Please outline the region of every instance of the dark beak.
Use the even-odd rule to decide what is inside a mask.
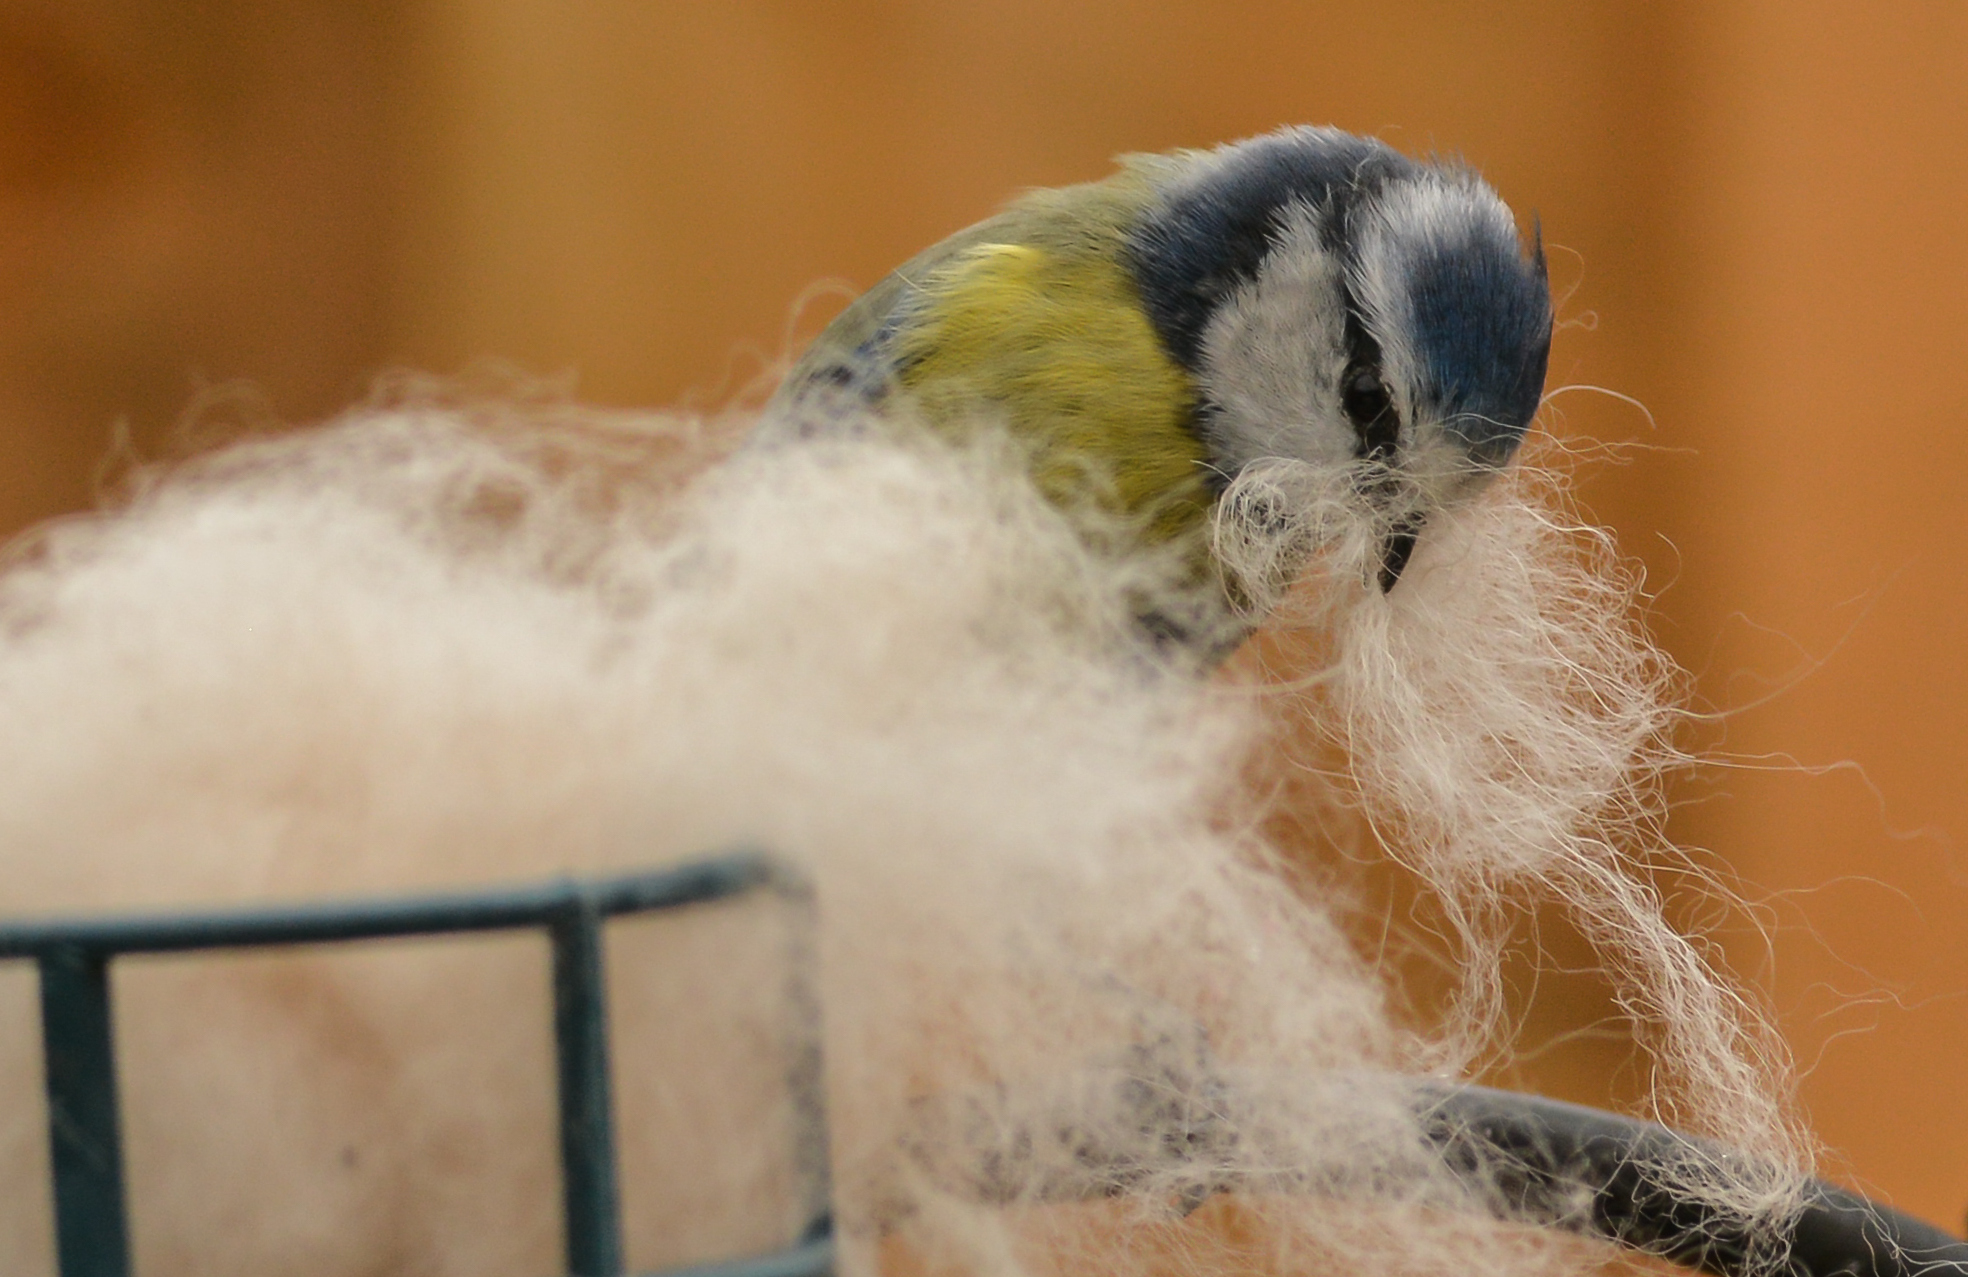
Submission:
[[[1396,524],[1389,534],[1382,548],[1381,563],[1377,581],[1384,595],[1392,590],[1406,568],[1415,549],[1419,533],[1425,521],[1425,516],[1413,515]]]

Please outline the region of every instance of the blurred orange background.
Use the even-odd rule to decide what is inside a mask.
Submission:
[[[671,4],[620,0],[7,0],[0,2],[0,532],[92,505],[103,469],[126,446],[155,455],[200,390],[245,378],[292,421],[331,415],[390,365],[453,373],[489,357],[541,374],[573,373],[582,397],[618,405],[715,404],[786,350],[796,299],[821,278],[860,285],[1023,188],[1100,177],[1116,152],[1215,143],[1291,122],[1335,123],[1414,152],[1458,152],[1543,227],[1562,306],[1551,384],[1605,387],[1644,404],[1584,391],[1559,396],[1546,422],[1559,435],[1633,444],[1623,463],[1592,470],[1582,495],[1648,570],[1656,628],[1720,718],[1692,742],[1735,758],[1683,786],[1674,832],[1733,865],[1773,938],[1736,937],[1734,960],[1771,990],[1804,1071],[1803,1096],[1843,1178],[1950,1226],[1968,1202],[1968,683],[1968,500],[1968,9],[1955,0],[1894,3],[1160,3],[975,0]],[[1602,1014],[1604,991],[1586,976],[1554,982],[1531,1027],[1555,1040],[1510,1080],[1600,1104],[1625,1096],[1619,1047],[1562,1035]]]

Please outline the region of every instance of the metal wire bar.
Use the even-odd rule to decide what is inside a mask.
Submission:
[[[1497,1194],[1490,1207],[1505,1218],[1598,1235],[1719,1277],[1740,1277],[1771,1257],[1793,1277],[1968,1277],[1968,1244],[1932,1225],[1818,1180],[1807,1184],[1803,1211],[1782,1236],[1767,1236],[1769,1223],[1740,1217],[1691,1193],[1689,1185],[1742,1156],[1651,1123],[1550,1099],[1477,1087],[1422,1084],[1416,1091],[1424,1129],[1450,1167]]]
[[[545,927],[553,945],[555,1030],[566,1249],[570,1277],[618,1277],[624,1266],[609,1069],[603,924],[610,917],[718,900],[767,887],[811,909],[811,889],[796,873],[759,852],[739,851],[684,866],[596,881],[566,880],[523,888],[218,911],[32,921],[0,926],[0,959],[34,958],[39,968],[59,1272],[62,1277],[129,1277],[130,1266],[113,1051],[109,966],[117,955],[341,942],[439,934]],[[730,1277],[816,1277],[832,1268],[824,1175],[825,1126],[816,1038],[793,1065],[803,1164],[821,1149],[814,1224],[791,1251],[718,1267]],[[802,1026],[818,1035],[817,1009],[801,1003]]]
[[[1143,1192],[1190,1212],[1220,1193],[1313,1194],[1341,1199],[1385,1192],[1389,1175],[1414,1174],[1416,1188],[1445,1168],[1462,1188],[1451,1201],[1508,1222],[1587,1234],[1721,1277],[1968,1277],[1968,1244],[1941,1229],[1821,1181],[1806,1182],[1800,1211],[1786,1217],[1738,1209],[1716,1190],[1757,1169],[1747,1155],[1655,1124],[1537,1096],[1369,1072],[1292,1076],[1219,1067],[1201,1042],[1170,1038],[1123,1053],[1109,1066],[940,1096],[918,1103],[904,1148],[931,1183],[981,1201],[998,1204],[1085,1201]],[[1273,1104],[1322,1095],[1335,1112],[1398,1098],[1408,1107],[1437,1162],[1369,1167],[1344,1162],[1300,1166],[1289,1150],[1266,1150],[1252,1138]]]
[[[43,951],[38,958],[58,1264],[63,1277],[125,1277],[129,1264],[114,1067],[112,1017],[106,956],[80,947],[64,946]]]
[[[718,900],[769,884],[794,893],[803,889],[790,869],[757,851],[739,851],[673,868],[596,881],[568,879],[516,888],[209,911],[23,921],[0,926],[0,959],[34,957],[63,945],[107,955],[304,944],[544,926],[568,907],[584,904],[606,917]]]
[[[518,889],[214,912],[28,922],[0,927],[0,958],[33,958],[39,966],[59,1265],[62,1277],[127,1277],[130,1272],[117,1110],[109,968],[115,956],[545,927],[552,940],[567,1260],[572,1277],[618,1277],[624,1265],[611,1109],[602,930],[608,917],[718,900],[766,885],[810,904],[806,883],[760,853],[740,852],[673,869],[593,882],[568,880]],[[1507,1219],[1597,1234],[1721,1277],[1742,1277],[1769,1242],[1689,1193],[1676,1167],[1703,1147],[1663,1127],[1533,1096],[1418,1082],[1417,1111],[1445,1161],[1500,1194],[1491,1207]],[[1813,1182],[1789,1236],[1774,1239],[1782,1270],[1796,1277],[1968,1277],[1968,1246],[1937,1228],[1826,1184]],[[671,1277],[822,1277],[833,1269],[831,1226],[819,1212],[797,1246],[774,1255],[679,1271]],[[813,1209],[825,1212],[825,1131],[816,1045],[797,1053],[792,1079],[803,1118],[801,1158],[818,1176]],[[817,1000],[795,971],[795,1012],[817,1045]],[[797,959],[812,942],[802,929],[792,948]],[[1112,1187],[1121,1181],[1104,1172],[1092,1180]]]
[[[611,1103],[601,916],[582,901],[566,908],[552,923],[554,1005],[566,1261],[570,1277],[610,1277],[622,1271],[622,1243]]]

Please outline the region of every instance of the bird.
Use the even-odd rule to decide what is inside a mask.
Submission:
[[[821,401],[954,432],[994,422],[1020,444],[1037,488],[1062,510],[1096,511],[1108,551],[1176,547],[1222,614],[1242,614],[1240,582],[1209,550],[1211,517],[1240,476],[1269,461],[1296,462],[1338,482],[1376,539],[1367,574],[1383,596],[1396,589],[1433,515],[1478,490],[1511,460],[1542,400],[1553,313],[1541,237],[1534,225],[1527,248],[1511,210],[1474,170],[1456,159],[1412,159],[1379,140],[1328,127],[1294,126],[1213,148],[1122,156],[1105,180],[1023,194],[1001,212],[922,251],[854,301],[821,332],[782,382],[766,416],[811,435]],[[1161,640],[1234,648],[1199,613],[1150,606],[1140,618]]]

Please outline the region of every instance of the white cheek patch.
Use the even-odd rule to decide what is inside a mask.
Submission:
[[[1357,435],[1340,414],[1338,380],[1345,366],[1343,264],[1322,245],[1317,212],[1299,205],[1285,211],[1281,234],[1258,277],[1225,300],[1208,322],[1202,340],[1202,389],[1216,411],[1202,424],[1216,460],[1230,478],[1254,460],[1278,458],[1339,465],[1354,457]]]

